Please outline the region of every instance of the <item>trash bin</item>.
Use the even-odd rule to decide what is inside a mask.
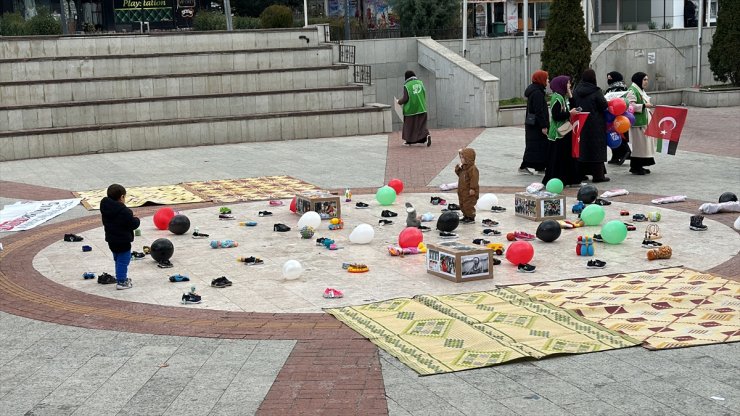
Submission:
[[[493,36],[504,36],[506,33],[506,23],[502,22],[494,22],[493,25]]]

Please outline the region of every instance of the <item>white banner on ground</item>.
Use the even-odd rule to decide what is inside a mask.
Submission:
[[[80,198],[75,199],[71,199],[44,201],[35,201],[17,202],[11,205],[6,205],[0,212],[0,232],[18,231],[29,230],[71,209],[80,203]]]

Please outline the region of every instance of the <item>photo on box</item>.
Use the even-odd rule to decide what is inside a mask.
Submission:
[[[461,258],[461,273],[462,279],[488,275],[489,271],[489,253],[480,253],[475,255],[463,256]]]
[[[455,256],[451,256],[444,253],[440,253],[440,268],[439,272],[449,275],[456,278],[456,273]]]

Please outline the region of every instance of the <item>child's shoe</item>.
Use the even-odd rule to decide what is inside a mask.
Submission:
[[[187,276],[177,274],[169,276],[169,281],[172,282],[186,282],[190,280]]]
[[[236,218],[231,214],[219,214],[219,220],[233,220]]]
[[[705,231],[709,228],[707,226],[702,224],[704,217],[700,215],[695,215],[691,217],[690,222],[690,229],[696,231]]]
[[[606,262],[596,259],[592,259],[594,260],[589,260],[587,263],[587,268],[592,269],[602,269],[606,267]]]
[[[475,223],[475,219],[467,217],[464,217],[459,221],[463,224],[473,224]]]
[[[486,219],[482,220],[481,224],[486,227],[494,227],[499,225],[499,222],[489,219]]]
[[[232,282],[225,277],[226,276],[222,276],[220,277],[212,280],[211,285],[212,287],[219,288],[223,288],[228,286],[232,286]]]
[[[324,292],[323,297],[326,298],[342,298],[344,293],[336,289],[331,288],[327,288]]]
[[[117,283],[117,282],[116,278],[109,274],[104,272],[99,275],[98,278],[97,282],[100,284],[113,284]]]
[[[65,234],[63,240],[66,242],[79,242],[84,240],[84,238],[80,236],[73,234]]]
[[[193,293],[183,293],[181,303],[184,304],[200,304],[202,299],[200,295]]]
[[[499,206],[492,206],[491,209],[492,212],[497,213],[501,213],[506,211],[506,208]]]
[[[535,272],[536,266],[535,266],[528,264],[519,264],[518,267],[518,272],[527,273],[531,273]]]
[[[163,260],[159,262],[158,261],[157,266],[160,268],[172,268],[173,266],[173,265],[170,260]]]
[[[141,252],[133,251],[131,252],[132,258],[133,258],[138,260],[143,258],[147,255]]]
[[[499,236],[503,233],[502,232],[497,230],[491,229],[484,229],[483,231],[483,235],[486,236]]]
[[[123,282],[117,282],[116,287],[117,290],[123,290],[132,288],[132,283],[131,279],[127,279]]]

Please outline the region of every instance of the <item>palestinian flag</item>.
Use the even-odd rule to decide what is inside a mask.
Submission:
[[[659,153],[667,154],[671,155],[675,155],[678,145],[678,141],[672,141],[668,139],[664,139],[656,138],[656,152]]]
[[[682,107],[664,106],[656,106],[650,122],[645,132],[645,135],[656,139],[656,152],[671,155],[675,155],[680,137],[686,118],[688,110]]]

